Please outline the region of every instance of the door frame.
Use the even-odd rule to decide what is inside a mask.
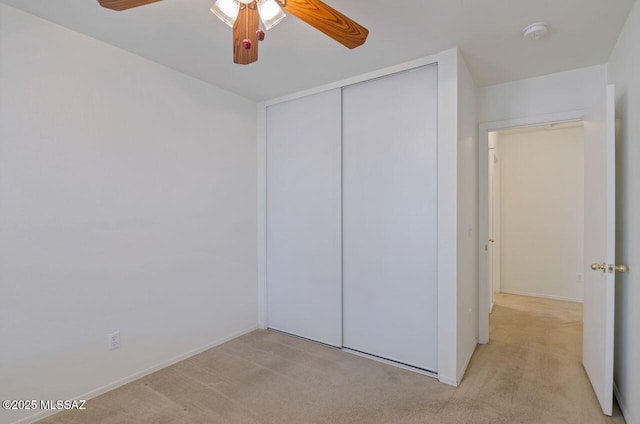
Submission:
[[[556,123],[561,123],[581,120],[585,119],[586,111],[581,110],[533,116],[507,120],[479,123],[478,146],[478,186],[479,190],[478,205],[478,312],[478,343],[487,344],[490,338],[489,331],[489,315],[491,311],[491,294],[492,286],[490,280],[489,256],[485,251],[485,246],[488,242],[489,234],[489,194],[488,185],[489,181],[488,158],[489,151],[488,144],[488,136],[490,132],[509,129],[535,126]]]
[[[495,171],[496,168],[494,159],[495,157],[491,152],[489,147],[487,157],[488,175],[487,188],[488,192],[487,196],[488,200],[487,207],[488,207],[487,220],[488,226],[487,235],[495,241],[490,243],[486,243],[488,273],[489,295],[489,313],[493,312],[494,300],[496,273],[496,241],[498,240],[496,236],[495,215],[496,214],[495,201],[496,194],[495,187],[496,178]]]

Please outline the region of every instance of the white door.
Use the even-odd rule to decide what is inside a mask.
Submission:
[[[437,84],[437,67],[433,65],[348,87],[343,90],[343,347],[432,371],[437,371]]]
[[[613,86],[608,86],[602,107],[593,111],[585,119],[585,266],[585,281],[583,331],[583,363],[603,411],[607,415],[612,415],[613,393],[614,303],[615,283],[615,94]]]
[[[268,327],[335,346],[342,347],[341,216],[341,90],[337,89],[267,107],[267,250],[266,254]]]

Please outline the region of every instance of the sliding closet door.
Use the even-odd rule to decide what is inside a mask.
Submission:
[[[338,89],[267,107],[267,287],[269,327],[289,333],[336,346],[342,346],[341,223],[341,91]]]
[[[436,267],[437,223],[437,67],[434,65],[343,88],[343,347],[432,371],[437,371],[437,272]]]

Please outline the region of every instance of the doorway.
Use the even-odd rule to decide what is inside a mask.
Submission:
[[[489,218],[493,211],[489,210],[496,205],[490,205],[490,199],[494,200],[490,193],[490,180],[489,171],[490,147],[495,146],[495,140],[490,142],[490,133],[551,125],[557,125],[585,120],[585,111],[574,111],[561,113],[485,123],[479,124],[479,154],[478,158],[479,192],[478,226],[479,244],[478,248],[479,254],[478,309],[479,316],[478,323],[478,343],[483,344],[489,343],[489,317],[494,299],[494,286],[502,291],[503,279],[501,271],[502,267],[500,263],[501,256],[495,257],[492,250],[496,250],[500,253],[505,249],[501,242],[502,232],[499,223],[502,219],[502,212],[499,207],[496,214],[500,217],[497,228],[493,228],[494,220]],[[494,180],[502,181],[502,168],[499,164],[494,170],[499,174]],[[499,201],[502,196],[502,188],[491,187],[498,192]],[[494,285],[494,275],[492,271],[498,269]],[[498,236],[498,241],[492,237],[495,232]],[[501,164],[498,151],[497,162]],[[493,244],[490,239],[494,240]]]
[[[548,124],[557,124],[582,120],[584,124],[584,184],[586,188],[584,192],[584,285],[582,363],[605,415],[611,415],[613,406],[613,356],[615,297],[615,276],[617,272],[627,272],[626,266],[615,261],[615,86],[609,85],[603,88],[600,98],[586,110],[514,119],[506,121],[482,123],[479,127],[479,154],[478,158],[479,180],[479,312],[478,341],[482,344],[489,343],[489,313],[492,286],[491,282],[488,249],[489,230],[488,185],[488,140],[490,132],[502,130]],[[500,282],[504,286],[504,275],[500,275]],[[546,246],[537,246],[542,250]]]
[[[495,293],[501,293],[582,303],[584,298],[584,128],[582,120],[489,131],[487,164],[488,170],[488,212],[489,236],[485,246],[488,256],[491,306],[493,310]]]

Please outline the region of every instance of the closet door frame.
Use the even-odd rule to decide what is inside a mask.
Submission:
[[[257,328],[268,329],[266,262],[266,203],[267,199],[266,186],[266,109],[270,105],[374,79],[428,65],[438,64],[438,140],[437,144],[438,180],[438,227],[437,260],[438,312],[438,379],[445,384],[457,386],[460,378],[457,374],[457,197],[457,172],[458,160],[457,156],[458,70],[458,49],[452,49],[438,54],[376,71],[290,95],[258,103],[257,148],[257,176],[258,188],[257,197],[258,213],[257,220],[258,232],[257,236],[258,250],[257,260],[258,282],[258,317]]]

